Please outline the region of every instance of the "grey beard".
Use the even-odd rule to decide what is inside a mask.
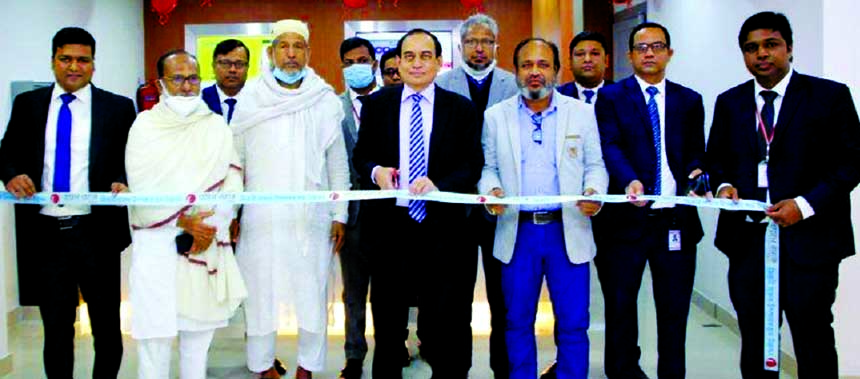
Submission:
[[[545,98],[551,93],[550,87],[546,86],[536,91],[532,91],[525,87],[521,87],[520,90],[522,96],[531,100],[540,100]]]

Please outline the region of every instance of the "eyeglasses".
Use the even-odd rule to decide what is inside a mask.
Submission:
[[[647,43],[641,43],[633,45],[633,49],[637,52],[641,54],[647,53],[650,48],[654,53],[661,53],[665,51],[669,47],[666,43],[658,41],[659,42],[654,42],[649,44]]]
[[[487,48],[491,47],[495,45],[495,41],[491,39],[467,39],[462,42],[464,47],[473,48],[478,47],[476,46],[480,44],[483,47]]]
[[[197,75],[184,76],[180,75],[175,75],[175,76],[164,78],[170,81],[173,85],[177,86],[182,86],[186,81],[190,84],[194,86],[199,85],[202,79]]]
[[[248,63],[244,61],[217,60],[216,63],[221,69],[229,69],[235,66],[237,70],[238,69],[243,69],[247,67]]]
[[[388,76],[400,75],[399,74],[399,72],[397,68],[387,68],[382,71],[383,75]]]

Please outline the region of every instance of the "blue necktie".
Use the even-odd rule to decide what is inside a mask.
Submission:
[[[770,136],[773,134],[774,120],[775,111],[774,104],[774,100],[778,95],[775,91],[765,90],[760,92],[765,102],[761,112],[761,117],[764,124],[767,135]]]
[[[425,157],[423,121],[420,103],[422,95],[417,93],[410,96],[413,102],[410,120],[409,143],[409,182],[410,186],[418,177],[427,176],[427,169]],[[410,200],[408,208],[410,217],[421,224],[426,216],[426,202],[422,200]]]
[[[63,103],[58,114],[55,154],[53,184],[53,192],[70,192],[70,187],[71,140],[72,118],[71,111],[68,104],[76,98],[73,94],[66,93],[60,96]]]
[[[535,127],[532,133],[532,141],[540,145],[542,143],[542,123],[543,117],[541,112],[539,112],[531,115],[532,122]]]
[[[662,179],[661,150],[662,152],[661,139],[660,120],[658,107],[654,96],[660,91],[654,86],[650,86],[645,90],[650,96],[647,103],[647,107],[652,126],[653,139],[656,155],[656,167],[655,172],[654,195],[661,195]]]
[[[592,99],[595,93],[594,91],[590,89],[585,89],[587,90],[582,91],[586,98],[585,101],[587,104],[591,104],[592,103]]]
[[[228,106],[227,123],[230,124],[230,121],[231,122],[237,101],[237,100],[233,98],[229,98],[224,100],[224,101]]]

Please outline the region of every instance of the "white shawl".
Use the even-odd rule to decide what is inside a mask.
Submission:
[[[233,144],[231,132],[222,117],[211,112],[200,100],[195,110],[189,117],[180,117],[162,102],[139,115],[131,128],[126,149],[126,168],[130,191],[137,193],[155,194],[159,193],[216,192],[239,192],[243,191],[241,177],[236,173],[241,170]],[[180,315],[194,320],[215,321],[229,319],[247,293],[229,243],[229,225],[233,215],[232,205],[219,205],[215,210],[216,214],[204,221],[218,228],[215,239],[207,250],[199,254],[179,259],[177,270],[177,309]],[[189,206],[130,206],[133,228],[155,228],[174,225],[179,213],[189,211]],[[213,209],[213,207],[193,207],[192,212]]]

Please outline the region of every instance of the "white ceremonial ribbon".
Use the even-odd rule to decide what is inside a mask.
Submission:
[[[771,219],[766,229],[764,258],[765,262],[764,304],[765,308],[764,317],[764,370],[779,372],[780,340],[780,330],[779,321],[780,317],[779,296],[779,226]]]
[[[587,200],[608,203],[622,203],[632,201],[627,195],[599,195],[517,196],[498,198],[492,196],[434,191],[424,195],[411,195],[405,190],[364,190],[353,191],[257,192],[225,193],[144,194],[136,193],[38,193],[28,198],[17,199],[9,192],[0,192],[0,203],[35,204],[82,204],[102,206],[154,205],[269,204],[298,203],[311,203],[400,198],[466,204],[532,205],[566,203]],[[765,240],[765,329],[764,369],[770,371],[779,371],[779,351],[780,345],[779,314],[779,228],[771,219],[768,224]],[[682,205],[730,210],[764,211],[770,204],[753,200],[710,199],[679,196],[640,195],[634,200],[669,202]]]
[[[38,193],[28,198],[17,199],[9,192],[0,192],[0,202],[23,204],[76,204],[125,206],[130,205],[159,205],[264,204],[310,203],[384,199],[393,198],[415,199],[450,203],[473,204],[534,205],[575,202],[585,200],[613,203],[622,203],[632,201],[625,195],[590,195],[522,196],[498,198],[492,196],[435,191],[424,195],[412,195],[406,190],[364,190],[360,191],[313,191],[291,192],[192,193],[160,194],[86,192],[82,193]],[[639,195],[636,200],[673,202],[680,205],[731,210],[763,211],[769,206],[765,203],[753,200],[740,200],[736,203],[729,199],[711,199],[675,196]]]

